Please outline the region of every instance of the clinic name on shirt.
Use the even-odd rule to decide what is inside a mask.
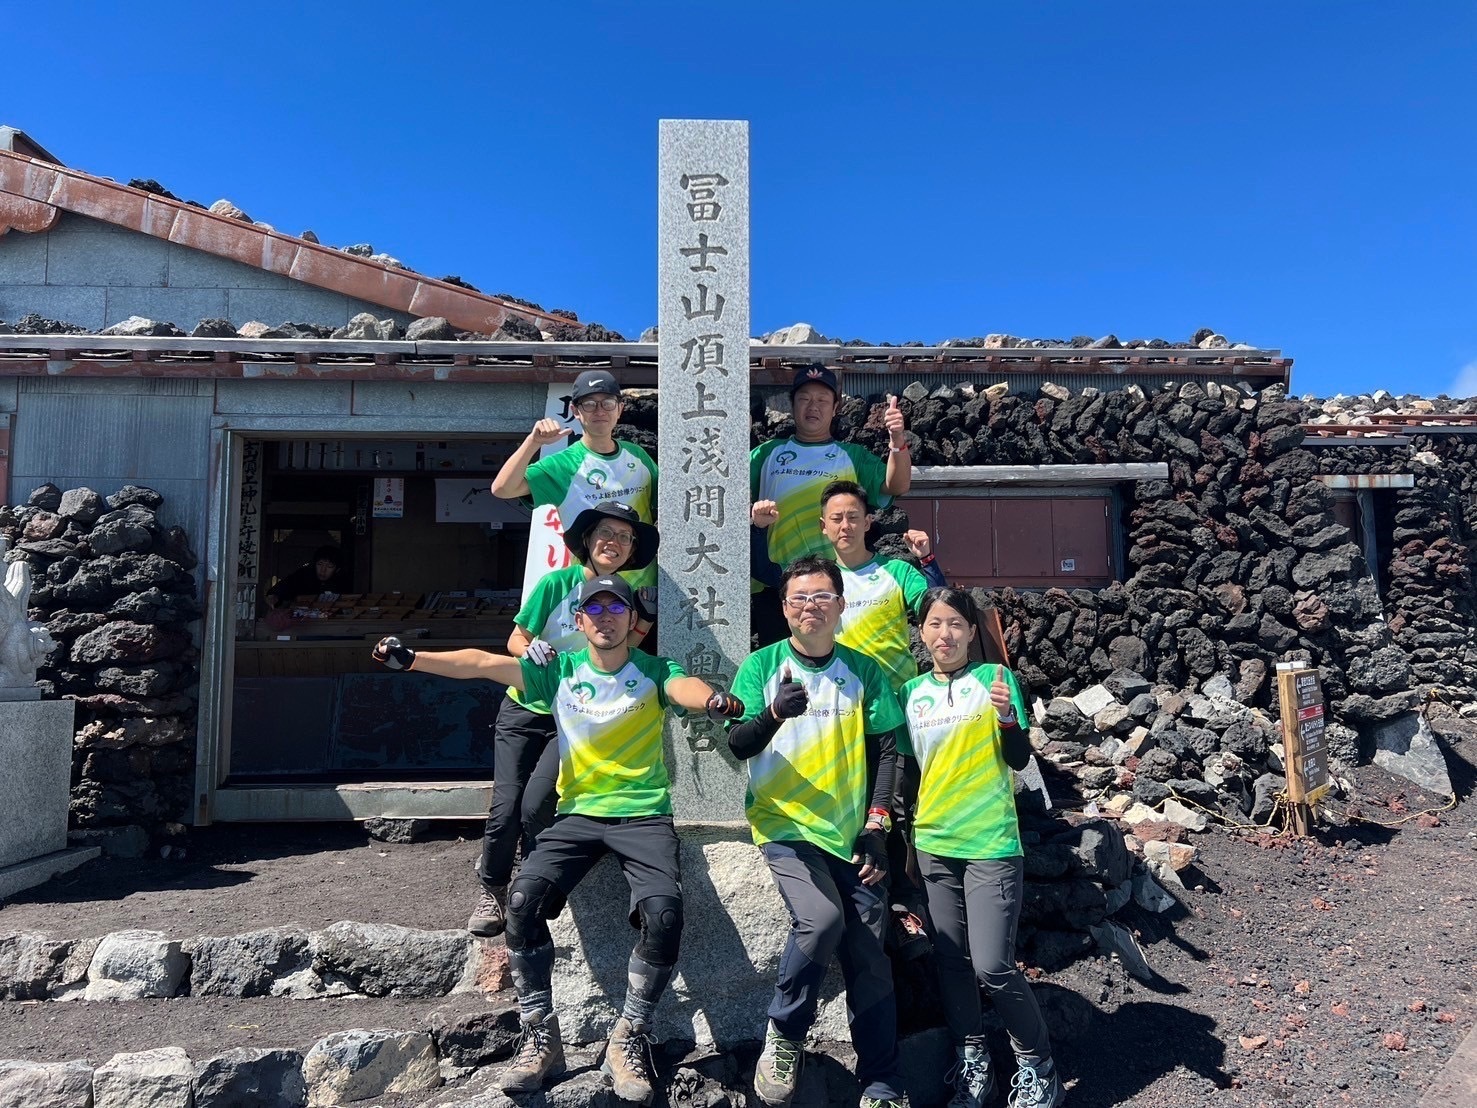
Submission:
[[[610,707],[605,707],[587,704],[573,698],[565,698],[565,706],[572,712],[584,715],[598,721],[608,721],[624,714],[642,711],[646,706],[645,701],[636,701]]]
[[[977,711],[958,713],[936,717],[930,716],[919,719],[917,725],[922,728],[934,728],[948,726],[960,723],[967,723],[982,722],[988,718],[988,713]]]

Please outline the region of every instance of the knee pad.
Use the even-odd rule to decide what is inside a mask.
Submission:
[[[679,952],[681,931],[683,926],[683,907],[680,898],[667,895],[645,897],[637,905],[642,934],[636,952],[642,959],[656,966],[675,966]]]
[[[555,890],[555,886],[544,878],[520,874],[513,880],[508,892],[508,908],[505,929],[505,943],[510,950],[521,950],[540,945],[548,939],[548,929],[543,917],[543,906],[548,896]]]

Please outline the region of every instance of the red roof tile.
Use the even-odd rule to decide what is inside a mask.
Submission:
[[[492,334],[510,316],[521,317],[546,330],[555,324],[568,324],[568,319],[361,257],[74,170],[0,149],[0,235],[13,228],[27,232],[47,231],[62,211],[86,216],[402,312],[419,316],[443,315],[457,329]]]

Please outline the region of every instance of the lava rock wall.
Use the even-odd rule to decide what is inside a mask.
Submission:
[[[163,498],[153,490],[129,484],[105,499],[89,487],[62,491],[49,484],[34,490],[25,506],[0,508],[0,530],[12,543],[11,559],[24,559],[32,566],[31,618],[45,623],[58,645],[37,673],[44,696],[76,700],[71,812],[72,839],[99,843],[116,854],[138,854],[154,839],[177,831],[188,817],[194,785],[198,652],[190,627],[201,616],[192,571],[198,562],[182,529],[160,525],[157,513]]]
[[[1197,690],[1223,676],[1240,704],[1276,714],[1274,668],[1279,659],[1307,659],[1318,667],[1333,714],[1329,734],[1334,756],[1350,763],[1359,758],[1359,732],[1416,706],[1419,686],[1440,682],[1455,699],[1472,699],[1477,677],[1469,539],[1477,525],[1477,445],[1430,435],[1409,449],[1305,447],[1303,425],[1308,409],[1277,384],[1257,393],[1248,387],[1187,380],[1147,393],[1135,385],[1106,392],[1047,384],[1029,394],[1010,394],[1007,385],[907,386],[902,398],[915,465],[1168,463],[1169,477],[1121,486],[1126,580],[1104,589],[988,590],[977,597],[999,609],[1018,674],[1043,701],[1072,696],[1116,673],[1140,674],[1160,690]],[[1354,534],[1335,518],[1333,495],[1315,478],[1337,472],[1415,472],[1416,489],[1395,491],[1384,540],[1395,545],[1382,598]],[[882,454],[884,396],[844,398],[834,433]],[[623,432],[655,450],[655,397],[644,393],[628,404]],[[906,558],[901,511],[881,511],[871,540],[883,553]],[[790,415],[757,402],[750,430],[753,443],[792,432]],[[1200,778],[1207,740],[1185,745],[1171,776]],[[1276,728],[1246,744],[1255,760],[1265,763]]]

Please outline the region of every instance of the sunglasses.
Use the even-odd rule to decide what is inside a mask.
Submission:
[[[621,600],[617,600],[606,603],[589,602],[582,606],[580,611],[589,616],[596,616],[606,613],[617,615],[625,614],[630,609],[630,605]]]

